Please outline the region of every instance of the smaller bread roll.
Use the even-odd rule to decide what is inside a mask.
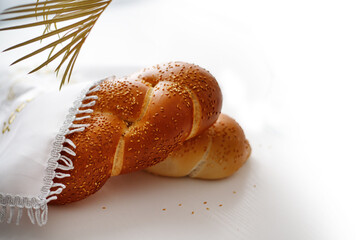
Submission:
[[[221,114],[216,122],[208,129],[200,135],[186,141],[166,158],[165,161],[161,162],[145,170],[149,172],[158,175],[172,177],[181,177],[188,176],[193,178],[208,179],[220,179],[230,176],[234,173],[244,164],[251,154],[251,148],[249,143],[246,139],[243,130],[235,120],[225,114]]]

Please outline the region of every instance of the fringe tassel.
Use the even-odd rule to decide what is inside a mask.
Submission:
[[[0,211],[0,223],[3,223],[5,220],[7,212],[7,207],[6,205],[2,205]]]
[[[35,224],[34,212],[32,211],[35,209],[31,208],[28,208],[27,210],[28,216],[32,224]]]
[[[100,90],[100,86],[98,84],[97,86],[89,90],[88,93],[90,93]]]
[[[15,209],[15,206],[13,205],[11,206],[10,207],[9,216],[7,220],[7,223],[11,223],[14,213]]]
[[[98,98],[98,96],[94,95],[89,95],[91,96],[87,96],[83,99],[85,100],[89,100],[92,99],[97,100]]]
[[[67,174],[58,172],[56,173],[55,174],[55,178],[62,179],[60,178],[70,177],[70,174]]]
[[[85,128],[91,125],[89,124],[71,124],[69,128]]]
[[[19,225],[20,223],[21,218],[23,213],[23,207],[19,207],[18,210],[17,218],[16,221],[16,225]]]
[[[57,168],[63,170],[72,170],[74,168],[73,165],[72,160],[67,157],[63,155],[62,155],[59,160],[59,164]]]
[[[96,101],[90,101],[92,102],[85,104],[83,104],[79,107],[83,108],[87,107],[91,107],[95,105]]]
[[[93,110],[91,109],[88,109],[84,110],[78,110],[78,114],[89,113],[89,114],[93,113]]]
[[[79,121],[90,118],[91,116],[90,115],[86,115],[86,116],[81,117],[77,117],[73,120],[75,121]]]
[[[81,128],[80,128],[69,130],[67,131],[66,135],[71,134],[75,132],[81,132],[85,130],[85,128],[83,127]]]
[[[69,139],[68,140],[67,138],[63,141],[67,143],[75,149],[76,149],[76,145]]]
[[[46,200],[46,204],[47,203],[49,202],[57,199],[57,196],[50,196],[52,197],[48,197]]]
[[[48,208],[47,204],[44,204],[41,210],[42,210],[41,217],[42,225],[45,225],[47,223],[48,215]]]
[[[76,154],[73,150],[69,149],[71,148],[63,147],[62,150],[63,151],[73,156],[76,156]]]
[[[40,210],[41,212],[40,208],[36,208],[38,209],[35,209],[35,217],[36,221],[39,226],[42,226],[42,222],[40,216]]]
[[[50,191],[48,195],[49,197],[53,195],[56,195],[61,193],[64,188],[65,190],[66,186],[64,184],[58,183],[54,183],[52,186],[52,188],[56,188],[56,187],[58,188],[54,191]]]

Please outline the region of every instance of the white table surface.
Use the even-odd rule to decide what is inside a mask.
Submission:
[[[114,0],[97,24],[81,52],[74,73],[74,81],[99,79],[111,75],[123,75],[152,64],[176,60],[192,62],[208,69],[218,80],[223,92],[224,101],[223,112],[232,116],[242,125],[253,149],[252,156],[243,168],[232,177],[219,181],[202,181],[184,178],[174,179],[159,177],[142,172],[113,178],[96,194],[83,201],[66,206],[50,207],[48,224],[43,227],[32,225],[27,218],[23,219],[20,226],[0,224],[0,239],[247,239],[251,240],[270,239],[312,239],[317,240],[360,239],[359,223],[360,219],[360,156],[359,152],[360,120],[359,108],[360,102],[360,6],[358,1],[279,1],[206,1]],[[21,72],[30,70],[37,61],[30,61],[8,68],[9,64],[22,54],[22,50],[0,54],[0,83],[9,78],[28,78]],[[0,48],[2,49],[34,33],[27,31],[0,32]],[[11,1],[1,1],[0,9],[13,5]],[[49,74],[49,82],[56,78]]]

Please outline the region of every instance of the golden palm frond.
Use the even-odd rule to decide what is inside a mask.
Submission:
[[[0,28],[0,31],[20,29],[34,27],[43,25],[45,28],[42,35],[36,37],[7,48],[4,52],[30,44],[39,41],[58,35],[58,39],[20,58],[11,64],[12,65],[29,58],[46,50],[50,51],[47,60],[28,73],[35,72],[61,56],[63,57],[55,70],[57,75],[65,62],[68,62],[63,74],[60,89],[65,82],[70,80],[73,68],[81,48],[99,17],[111,2],[113,0],[42,0],[44,1],[37,0],[36,2],[17,6],[6,9],[1,14],[2,16],[15,15],[12,17],[4,18],[0,21],[11,21],[24,19],[35,18],[34,22],[4,28]],[[60,50],[55,51],[60,44],[65,44]]]

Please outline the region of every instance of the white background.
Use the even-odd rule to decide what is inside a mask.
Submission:
[[[9,239],[252,239],[360,239],[360,196],[359,192],[360,174],[359,134],[360,74],[360,6],[359,1],[306,1],[229,1],[176,1],[114,0],[98,22],[82,50],[74,74],[74,81],[85,78],[92,80],[112,75],[123,75],[152,64],[176,60],[192,62],[208,69],[218,80],[223,92],[224,104],[222,111],[232,116],[242,125],[253,149],[249,162],[233,177],[220,181],[206,181],[162,178],[143,173],[132,174],[113,179],[98,193],[83,201],[63,207],[51,207],[49,211],[49,223],[44,227],[32,226],[25,217],[20,226],[1,224],[0,229],[0,238]],[[8,69],[8,65],[24,52],[20,50],[0,54],[1,82],[30,70],[33,65],[40,62],[33,60]],[[0,48],[4,49],[28,36],[34,36],[32,31],[15,31],[11,32],[0,32]],[[13,1],[0,1],[0,9],[13,5]],[[49,81],[55,81],[53,76],[49,74]]]

